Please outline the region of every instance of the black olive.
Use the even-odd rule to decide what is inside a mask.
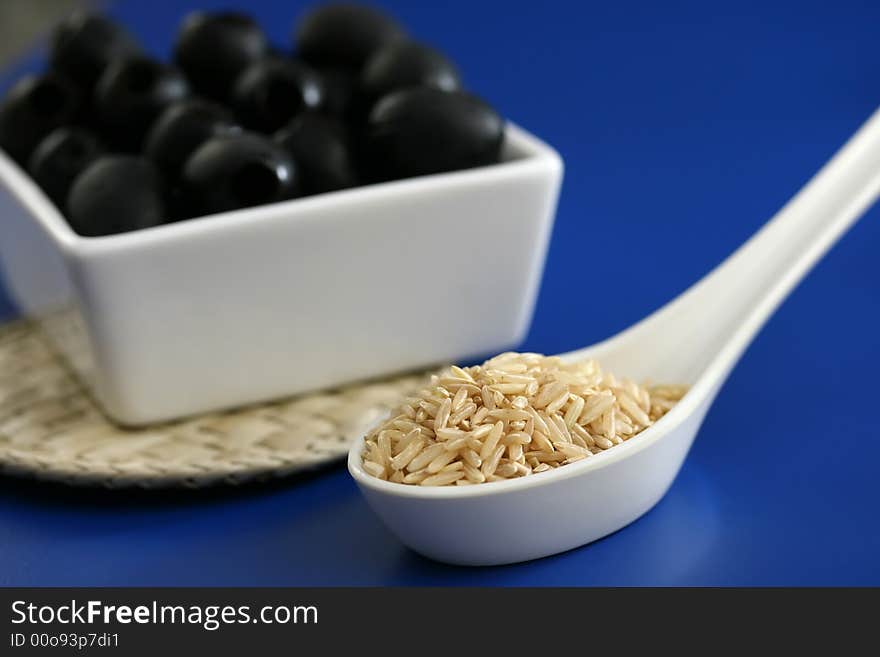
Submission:
[[[96,137],[85,129],[73,127],[61,127],[52,132],[40,142],[29,159],[28,169],[31,175],[58,208],[65,212],[67,196],[75,178],[103,153],[103,149]]]
[[[81,97],[73,86],[63,78],[51,73],[38,76],[27,76],[18,81],[10,90],[0,104],[0,145],[11,157],[24,166],[36,145],[50,132],[59,127],[71,123],[79,113]]]
[[[504,121],[491,107],[477,97],[461,92],[447,92],[427,87],[416,87],[392,93],[379,100],[370,114],[364,132],[365,173],[375,180],[387,180],[487,165],[498,161],[504,136]]]
[[[68,220],[77,234],[91,237],[116,234],[155,226],[166,222],[166,210],[163,185],[160,177],[152,164],[145,159],[133,156],[118,155],[100,157],[76,178],[68,196]]]
[[[226,109],[211,102],[197,99],[188,99],[167,107],[153,125],[145,141],[145,153],[159,168],[165,175],[172,179],[177,178],[190,155],[205,141],[213,136],[238,130],[231,115]]]
[[[84,11],[77,11],[56,27],[50,40],[50,64],[52,68],[74,81],[86,92],[90,92],[108,65],[115,60],[137,55],[141,49],[132,36],[122,27],[105,16]]]
[[[322,112],[330,116],[344,120],[348,118],[357,92],[358,82],[358,77],[346,69],[336,68],[331,68],[316,69],[321,81],[321,85],[323,92]]]
[[[183,22],[177,36],[175,48],[175,60],[188,77],[195,89],[205,95],[221,100],[227,99],[231,93],[236,79],[247,67],[268,55],[270,49],[267,39],[259,26],[249,17],[243,14],[231,12],[208,13],[198,12],[189,15]]]
[[[182,179],[188,199],[191,212],[201,214],[210,214],[291,199],[299,194],[298,172],[294,160],[284,149],[262,136],[251,133],[240,133],[215,137],[205,142],[194,152],[185,165]]]
[[[312,113],[301,115],[274,136],[275,141],[289,152],[297,164],[302,184],[303,191],[307,194],[315,194],[334,191],[357,185],[355,171],[346,140],[344,127],[332,119]]]
[[[147,57],[134,57],[115,62],[107,68],[98,83],[95,100],[100,123],[117,147],[126,150],[139,150],[147,132],[157,117],[167,106],[188,96],[189,90],[186,80],[180,71]]]
[[[294,37],[297,53],[312,66],[344,68],[357,73],[372,54],[386,43],[404,36],[404,31],[396,21],[376,9],[362,5],[342,3],[332,3],[316,8],[307,14],[299,21]]]
[[[360,90],[364,107],[368,110],[377,99],[393,91],[416,86],[431,87],[446,91],[453,91],[461,88],[461,81],[458,72],[452,62],[436,49],[414,41],[402,40],[384,46],[369,59],[360,77]]]
[[[302,111],[318,108],[322,102],[322,90],[319,76],[304,64],[274,57],[255,63],[243,72],[235,86],[233,105],[239,118],[246,127],[263,132],[275,132]]]
[[[192,203],[183,186],[179,185],[173,185],[168,188],[166,196],[166,223],[171,223],[195,217],[201,214],[193,207]]]

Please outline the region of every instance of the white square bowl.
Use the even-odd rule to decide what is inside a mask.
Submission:
[[[492,166],[385,183],[175,223],[136,232],[96,238],[78,237],[31,179],[0,151],[0,256],[8,288],[23,314],[36,320],[109,415],[121,424],[140,425],[284,396],[495,351],[517,345],[528,330],[543,267],[563,170],[561,159],[553,149],[514,125],[507,125],[503,162]]]

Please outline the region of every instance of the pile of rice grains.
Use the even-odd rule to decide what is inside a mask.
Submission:
[[[632,438],[666,413],[686,393],[686,385],[639,385],[603,372],[594,360],[568,363],[556,357],[513,352],[499,355],[478,366],[463,368],[454,366],[431,379],[430,386],[406,400],[392,412],[391,417],[367,435],[362,467],[371,475],[397,483],[430,486],[480,484],[535,474],[590,457]]]

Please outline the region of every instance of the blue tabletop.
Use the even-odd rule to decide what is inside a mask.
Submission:
[[[374,518],[341,464],[306,477],[237,490],[154,494],[78,490],[0,479],[0,585],[656,585],[779,585],[880,584],[880,420],[877,415],[880,318],[880,214],[875,208],[850,232],[795,292],[760,334],[719,395],[675,484],[665,498],[641,520],[599,542],[555,557],[508,567],[470,569],[441,566],[409,552]],[[863,0],[769,2],[765,0],[656,3],[645,0],[576,3],[449,0],[441,3],[386,2],[416,35],[443,48],[460,64],[468,84],[511,118],[556,146],[567,163],[566,177],[535,320],[523,348],[552,353],[587,345],[630,324],[696,281],[768,219],[880,104],[880,3]],[[167,53],[183,2],[131,0],[112,9],[157,53]],[[285,43],[298,4],[254,0],[248,4],[279,43]],[[569,304],[569,290],[582,284],[596,302]],[[596,284],[607,276],[608,293]]]

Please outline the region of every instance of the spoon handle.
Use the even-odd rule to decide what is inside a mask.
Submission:
[[[703,294],[722,295],[730,309],[727,313],[736,324],[748,314],[754,314],[759,321],[756,331],[800,281],[848,229],[867,211],[880,195],[880,109],[878,109],[848,141],[796,195],[787,202],[769,222],[695,287],[704,288]]]
[[[680,381],[693,382],[711,365],[717,368],[715,380],[720,384],[758,331],[790,292],[846,230],[859,219],[880,195],[880,110],[877,110],[832,158],[773,218],[715,269],[677,298],[618,337],[625,344],[638,343],[655,354],[656,362],[647,370],[639,367],[644,350],[632,350],[632,356],[624,355],[620,370],[640,372],[646,377],[673,376]],[[613,337],[606,346],[622,343]],[[685,359],[677,357],[684,351],[690,356]]]

